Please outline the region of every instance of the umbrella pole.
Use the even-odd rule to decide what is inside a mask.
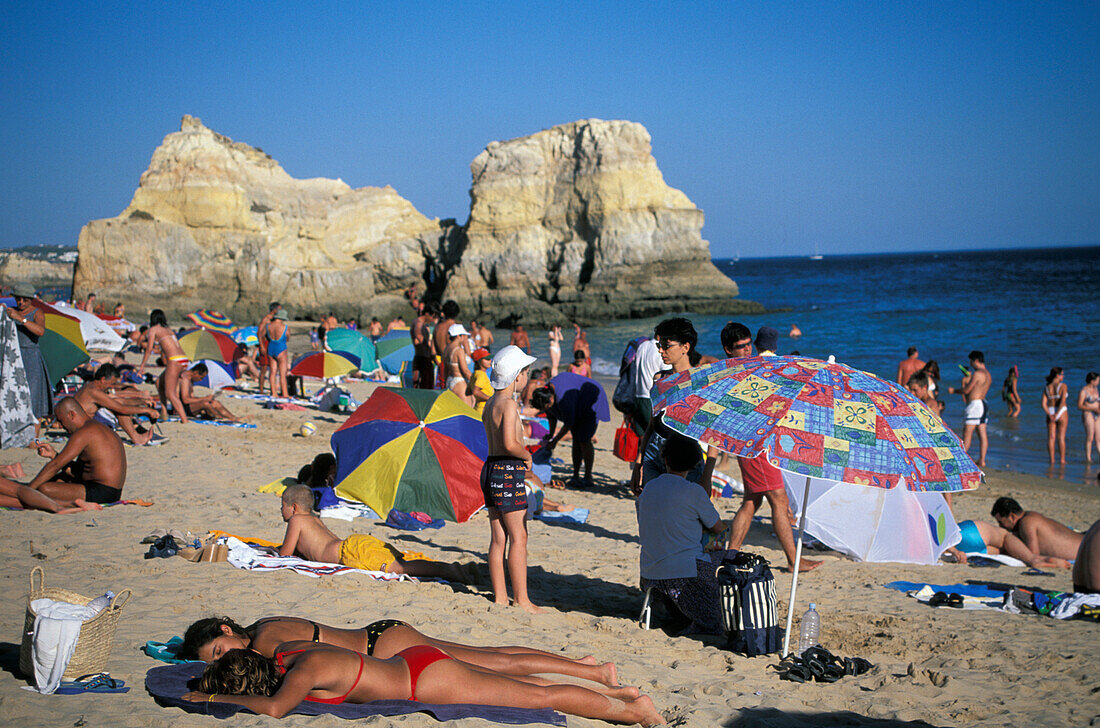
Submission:
[[[783,649],[780,657],[786,657],[789,653],[789,646],[792,624],[793,612],[799,572],[808,503],[808,497],[811,478],[807,476],[802,502],[795,561],[793,571],[791,588],[789,598]]]

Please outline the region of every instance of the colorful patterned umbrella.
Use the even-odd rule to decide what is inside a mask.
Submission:
[[[847,366],[794,355],[730,359],[690,370],[657,383],[654,410],[665,410],[663,422],[678,432],[731,453],[751,457],[766,451],[773,465],[795,473],[855,484],[893,488],[903,480],[909,490],[951,492],[976,489],[983,476],[963,449],[960,441],[924,404],[900,386]]]
[[[192,369],[200,363],[206,364],[208,374],[200,379],[194,380],[193,384],[215,390],[234,385],[236,381],[235,365],[209,359],[191,364],[188,368]]]
[[[51,385],[55,386],[76,367],[90,359],[90,355],[85,345],[80,323],[77,319],[38,299],[33,299],[33,305],[44,312],[45,333],[38,339],[38,345],[45,362]]]
[[[291,364],[290,373],[296,375],[324,379],[339,377],[359,369],[359,362],[354,360],[351,355],[345,356],[341,353],[329,352],[312,352],[298,358]]]
[[[237,343],[243,346],[259,346],[258,331],[258,327],[254,325],[238,329],[231,334],[231,338]]]
[[[358,360],[360,369],[367,371],[373,371],[376,367],[376,351],[374,343],[367,337],[357,331],[344,328],[327,331],[325,339],[325,348],[330,351],[351,354]]]
[[[415,353],[409,330],[396,329],[382,336],[375,344],[377,359],[384,370],[390,374],[400,374],[412,360]]]
[[[241,352],[241,347],[229,336],[220,332],[203,329],[193,329],[181,335],[178,339],[184,353],[190,360],[213,359],[228,363],[234,361]]]
[[[213,310],[203,309],[187,315],[187,318],[200,328],[215,331],[226,334],[232,334],[236,328],[233,323],[228,317],[221,313]]]
[[[488,449],[483,424],[476,412],[450,391],[378,388],[332,436],[331,443],[337,459],[337,495],[367,503],[377,514],[386,514],[392,509],[425,512],[435,518],[464,522],[485,503],[480,488],[480,474]]]
[[[663,422],[677,432],[736,455],[768,457],[773,466],[805,477],[800,523],[783,650],[787,655],[798,579],[798,573],[812,484],[823,480],[889,489],[902,485],[911,492],[950,492],[974,489],[984,478],[953,433],[919,400],[898,385],[841,364],[794,356],[774,356],[729,359],[689,370],[659,382],[655,387],[654,412],[664,410]],[[923,518],[915,520],[924,529]]]

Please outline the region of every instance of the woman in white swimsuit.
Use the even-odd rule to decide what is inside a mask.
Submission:
[[[555,376],[559,373],[559,366],[561,355],[560,343],[563,339],[562,331],[560,326],[556,325],[549,330],[549,352],[551,363],[551,378]]]
[[[1047,384],[1043,391],[1042,405],[1046,414],[1046,420],[1048,433],[1047,448],[1051,465],[1055,462],[1055,445],[1057,441],[1061,464],[1066,464],[1065,451],[1065,442],[1068,425],[1068,388],[1064,381],[1064,375],[1062,367],[1053,367],[1046,379]]]
[[[1077,402],[1077,408],[1081,411],[1085,434],[1086,461],[1091,464],[1092,460],[1091,454],[1094,443],[1100,455],[1100,392],[1097,387],[1100,382],[1100,373],[1090,371],[1085,378],[1085,386],[1080,390]]]

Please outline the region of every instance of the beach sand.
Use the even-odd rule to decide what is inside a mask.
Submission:
[[[626,494],[627,466],[610,452],[616,422],[601,424],[596,454],[597,487],[588,492],[547,490],[550,496],[592,510],[586,526],[530,523],[530,591],[547,613],[535,616],[491,604],[487,581],[476,587],[438,583],[383,583],[352,575],[314,579],[288,572],[248,573],[224,563],[190,563],[180,558],[144,560],[140,539],[158,527],[204,532],[212,528],[279,541],[283,532],[278,499],[256,488],[280,477],[292,475],[322,449],[347,415],[261,409],[255,402],[225,398],[230,408],[260,426],[256,431],[174,423],[162,426],[170,442],[160,447],[130,448],[126,497],[153,500],[153,507],[120,506],[96,513],[56,516],[33,512],[1,512],[0,621],[5,630],[0,647],[0,711],[6,724],[32,726],[213,726],[214,719],[158,706],[142,687],[146,670],[160,664],[139,651],[146,640],[167,640],[199,617],[225,613],[243,624],[264,615],[291,614],[335,625],[361,626],[377,618],[400,618],[433,636],[477,644],[524,644],[577,657],[589,654],[617,663],[622,682],[639,686],[673,724],[689,726],[932,725],[1086,726],[1100,721],[1100,624],[982,611],[934,609],[881,585],[897,579],[942,583],[987,580],[1061,590],[1072,588],[1068,570],[1052,576],[1023,576],[1022,569],[856,563],[829,553],[822,568],[801,578],[795,619],[815,600],[822,616],[822,645],[839,655],[865,657],[877,666],[870,673],[833,684],[796,684],[780,680],[770,668],[777,656],[741,657],[707,641],[639,629],[638,547],[633,499]],[[116,634],[108,670],[134,688],[124,695],[44,696],[22,690],[26,682],[14,674],[31,568],[43,566],[48,584],[90,595],[132,588]],[[987,518],[994,498],[1006,494],[1081,531],[1100,515],[1100,492],[1032,477],[992,473],[976,493],[956,498],[957,518]],[[373,521],[327,521],[336,534],[369,533],[438,559],[484,561],[489,540],[487,519],[483,512],[465,523],[417,533],[395,531]],[[767,523],[753,525],[746,546],[779,565],[784,559]],[[7,450],[0,463],[21,462],[31,475],[44,463],[31,450]],[[435,719],[422,715],[371,719],[370,726],[429,726]],[[283,724],[344,725],[337,718],[291,716]],[[232,719],[233,725],[275,725],[274,719],[243,713]],[[791,575],[776,570],[777,588],[784,616]],[[731,518],[740,500],[726,498],[716,503],[724,518]],[[295,434],[305,419],[318,424],[318,434],[307,439]],[[364,399],[374,385],[351,384],[355,395]],[[570,727],[606,724],[569,717]],[[468,718],[457,725],[482,726],[488,722]],[[569,460],[567,442],[555,454]]]

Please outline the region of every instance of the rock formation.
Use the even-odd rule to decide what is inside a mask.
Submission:
[[[0,285],[6,286],[19,282],[29,283],[37,288],[61,287],[66,288],[72,285],[74,266],[77,256],[76,250],[70,246],[35,246],[0,251]]]
[[[90,222],[81,230],[74,286],[78,296],[94,289],[103,299],[120,298],[137,307],[160,306],[171,314],[209,307],[238,316],[254,316],[272,300],[282,301],[298,317],[334,310],[341,316],[409,313],[399,293],[417,283],[437,297],[456,298],[467,313],[498,321],[516,316],[531,325],[574,320],[585,322],[689,310],[702,313],[753,310],[755,304],[736,300],[737,286],[710,263],[708,243],[699,236],[704,216],[683,193],[666,185],[650,151],[650,136],[639,123],[586,120],[555,127],[524,138],[489,145],[472,163],[471,211],[466,226],[426,218],[390,187],[353,189],[340,180],[291,178],[268,154],[209,130],[196,118],[184,116],[180,132],[169,134],[155,152],[130,204],[118,217]]]
[[[206,307],[238,315],[253,315],[273,300],[281,300],[295,315],[310,315],[333,309],[344,315],[363,314],[369,302],[393,304],[403,289],[421,278],[425,269],[424,247],[436,248],[441,234],[439,223],[425,217],[390,187],[353,189],[341,180],[292,178],[265,152],[216,133],[191,116],[183,117],[180,132],[169,134],[153,155],[129,206],[116,218],[89,222],[80,233],[74,286],[78,295],[94,289],[102,298],[121,297],[138,306],[160,306],[175,314]]]
[[[472,163],[471,214],[466,228],[467,244],[446,292],[452,298],[482,311],[509,311],[540,322],[561,317],[579,321],[655,315],[671,311],[720,312],[745,309],[748,302],[734,301],[738,286],[711,264],[708,244],[700,235],[704,216],[682,192],[666,185],[651,153],[650,136],[638,123],[592,119],[558,126],[523,138],[489,145]]]

